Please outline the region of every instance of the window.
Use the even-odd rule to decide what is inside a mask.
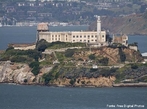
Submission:
[[[57,35],[54,36],[57,37]]]
[[[97,38],[97,35],[94,36]]]
[[[83,41],[86,42],[86,40]]]
[[[82,38],[82,36],[79,37]]]
[[[82,42],[82,40],[79,41]]]
[[[79,37],[77,36],[76,36],[77,38]]]
[[[101,36],[104,37],[104,35]]]
[[[54,35],[51,36],[54,37]]]
[[[86,38],[86,36],[83,37]]]
[[[96,39],[95,41],[97,41]]]
[[[93,38],[93,34],[91,37]]]
[[[75,42],[75,40],[72,41]]]
[[[91,41],[93,41],[92,39]]]
[[[75,36],[72,37],[75,38]]]
[[[89,34],[88,37],[89,38],[90,38]]]

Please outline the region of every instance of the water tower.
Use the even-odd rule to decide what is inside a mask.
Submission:
[[[36,41],[40,40],[39,39],[39,33],[42,32],[48,32],[49,30],[49,28],[48,23],[39,23],[37,26],[37,30]]]

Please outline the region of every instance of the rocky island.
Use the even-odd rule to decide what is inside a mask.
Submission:
[[[55,42],[49,43],[44,40],[40,40],[36,45],[35,49],[31,50],[18,50],[11,46],[4,52],[0,54],[0,83],[11,83],[31,85],[37,84],[41,85],[62,86],[86,87],[103,87],[124,86],[130,84],[138,83],[142,86],[146,86],[147,80],[147,64],[143,63],[143,58],[138,50],[131,49],[120,44],[114,44],[110,46],[97,48],[92,48],[83,43],[75,43]],[[143,84],[139,83],[143,81]]]

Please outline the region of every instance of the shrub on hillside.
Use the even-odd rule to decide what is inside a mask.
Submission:
[[[106,65],[108,65],[109,58],[105,57],[103,58],[99,60],[98,59],[98,63],[105,66]]]
[[[90,54],[89,57],[90,60],[95,60],[95,58],[96,58],[94,54]]]
[[[29,68],[30,66],[32,68],[32,72],[34,75],[38,75],[40,71],[39,62],[35,61],[36,62],[32,62],[29,64]]]
[[[12,62],[24,62],[28,59],[26,57],[20,56],[14,56],[9,60]]]
[[[37,50],[43,52],[44,52],[46,48],[47,48],[49,44],[46,40],[42,39],[41,40],[37,42],[36,47]]]
[[[72,57],[75,52],[75,49],[67,49],[65,52],[65,56],[68,57]]]

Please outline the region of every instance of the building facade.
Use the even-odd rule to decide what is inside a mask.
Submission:
[[[128,36],[124,34],[125,35],[117,36],[113,36],[112,44],[113,43],[119,43],[125,46],[128,46]]]
[[[77,31],[61,32],[50,32],[48,28],[46,23],[42,24],[44,23],[38,24],[37,31],[38,31],[37,40],[45,39],[46,41],[51,43],[52,42],[60,41],[63,42],[67,42],[76,43],[74,42],[88,43],[99,44],[99,46],[103,45],[107,45],[106,38],[106,31],[101,31],[101,23],[100,16],[98,16],[97,19],[97,31]]]

